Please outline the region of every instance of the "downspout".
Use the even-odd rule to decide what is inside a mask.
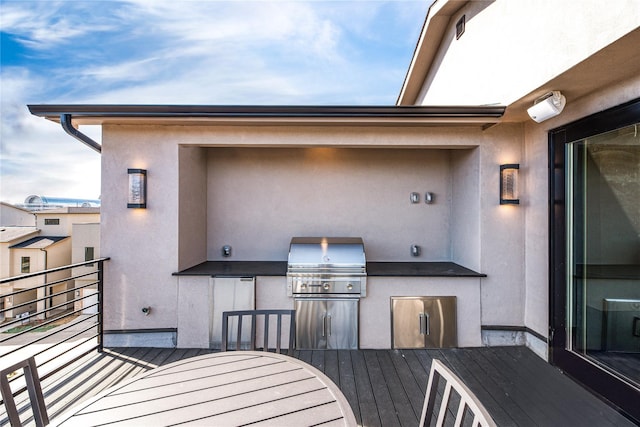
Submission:
[[[99,153],[101,153],[101,145],[86,135],[82,133],[72,125],[72,115],[68,113],[62,113],[60,116],[60,123],[65,132],[88,146]]]
[[[48,287],[47,279],[47,275],[45,272],[44,277],[44,290],[45,298],[49,295],[53,294],[52,287]],[[44,319],[48,318],[47,303],[50,308],[52,305],[52,299],[50,296],[49,301],[45,299],[44,304],[44,314],[43,312]],[[44,270],[46,271],[48,268],[48,253],[46,249],[40,247],[40,251],[44,252]],[[37,307],[36,310],[37,312]]]

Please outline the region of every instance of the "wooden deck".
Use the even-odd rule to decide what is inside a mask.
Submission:
[[[483,403],[499,426],[621,426],[634,424],[524,347],[491,348],[428,350],[374,350],[296,351],[295,356],[321,370],[340,387],[353,409],[359,424],[365,426],[417,426],[422,407],[431,359],[438,358],[458,374]],[[205,350],[138,348],[123,348],[87,355],[72,366],[44,381],[43,386],[49,414],[52,419],[76,404],[121,381],[153,368],[178,360],[210,352]],[[0,425],[7,425],[3,407],[0,411]]]

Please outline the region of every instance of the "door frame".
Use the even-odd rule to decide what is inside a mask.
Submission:
[[[619,408],[624,414],[640,423],[640,389],[630,384],[575,352],[568,350],[566,346],[568,332],[566,323],[567,309],[567,283],[566,276],[567,258],[566,247],[567,243],[565,191],[566,164],[565,147],[568,143],[613,130],[640,122],[640,98],[583,118],[551,130],[548,135],[549,151],[549,323],[549,361],[567,374]]]

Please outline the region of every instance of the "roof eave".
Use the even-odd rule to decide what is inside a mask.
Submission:
[[[407,106],[215,106],[193,105],[108,105],[67,104],[63,105],[28,105],[31,114],[59,123],[61,115],[66,114],[71,115],[75,125],[99,125],[112,123],[181,124],[194,124],[198,125],[213,124],[271,125],[342,125],[346,126],[371,125],[484,125],[497,123],[504,113],[505,107],[501,106],[431,106],[427,107]]]
[[[396,105],[401,106],[414,105],[427,75],[430,69],[451,19],[469,0],[435,0],[429,9],[416,47],[397,100]]]

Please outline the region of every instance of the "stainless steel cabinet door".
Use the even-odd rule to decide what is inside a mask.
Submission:
[[[424,321],[425,343],[425,348],[448,348],[457,346],[457,332],[456,301],[456,297],[432,297],[424,299],[424,309],[425,317]]]
[[[424,304],[422,299],[418,298],[392,298],[392,330],[393,348],[424,348],[425,344],[425,338],[421,331],[424,313]]]
[[[444,297],[391,297],[392,323],[392,348],[438,348],[457,347],[456,297],[448,296]]]
[[[327,349],[358,349],[358,299],[332,299],[327,301],[327,310],[325,319],[327,335]]]
[[[295,299],[296,319],[296,348],[303,349],[321,349],[326,348],[327,342],[327,336],[325,321],[327,307],[325,299],[319,299],[305,298],[305,299]]]
[[[358,349],[358,299],[326,299],[300,298],[295,300],[296,318],[296,348],[303,349]]]

